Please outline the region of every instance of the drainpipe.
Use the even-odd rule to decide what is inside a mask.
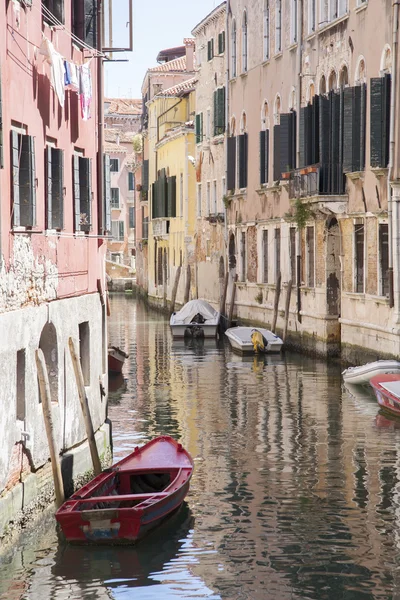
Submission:
[[[97,88],[98,110],[98,139],[97,162],[97,191],[98,195],[97,199],[98,211],[98,223],[101,224],[101,229],[100,233],[105,233],[106,227],[106,216],[103,209],[103,169],[103,137],[104,115],[103,73],[102,42],[101,34],[102,30],[102,18],[103,4],[102,0],[98,0],[97,23],[97,49],[100,54],[97,60]]]
[[[298,82],[297,80],[297,103],[296,126],[296,165],[299,169],[300,161],[300,113],[302,93],[302,48],[303,34],[302,27],[303,21],[302,17],[303,9],[303,0],[297,0],[297,62],[296,60]],[[296,236],[296,250],[297,248],[296,257],[297,289],[297,318],[300,323],[301,321],[301,231],[299,227],[297,227]]]
[[[229,24],[230,0],[226,0],[226,21],[225,50],[226,72],[225,110],[225,184],[225,188],[224,193],[227,194],[228,176],[228,146],[229,124],[229,109],[230,105],[229,98],[230,63],[230,52],[229,54],[230,46]],[[226,268],[227,273],[229,269],[228,242],[227,213],[227,208],[224,202],[224,230],[225,246]]]
[[[392,192],[391,181],[393,180],[395,143],[395,117],[397,85],[397,56],[398,34],[398,26],[399,6],[398,2],[393,2],[393,20],[392,43],[392,66],[391,87],[390,110],[389,154],[388,174],[387,185],[388,216],[389,252],[389,266],[388,270],[389,278],[389,304],[392,309],[394,306],[394,287],[393,264],[393,215]],[[397,309],[399,312],[399,305]]]

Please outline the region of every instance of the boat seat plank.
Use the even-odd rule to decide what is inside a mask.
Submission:
[[[92,503],[111,502],[113,503],[121,501],[141,500],[145,500],[156,497],[159,498],[163,498],[169,495],[169,493],[161,492],[153,492],[155,493],[141,494],[127,494],[121,495],[99,496],[93,496],[86,498],[70,498],[80,504]]]

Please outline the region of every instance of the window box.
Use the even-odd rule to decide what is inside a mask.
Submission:
[[[291,173],[290,171],[288,172],[283,172],[281,175],[281,179],[284,180],[289,180],[291,177]]]

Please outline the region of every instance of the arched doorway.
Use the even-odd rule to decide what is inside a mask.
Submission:
[[[229,243],[229,270],[231,271],[235,269],[236,269],[236,252],[235,241],[235,237],[233,233],[230,234]]]
[[[45,324],[45,325],[42,331],[39,343],[39,347],[43,352],[46,364],[48,375],[52,402],[59,402],[59,388],[58,384],[59,378],[58,350],[56,329],[53,323],[49,322]]]
[[[327,309],[327,313],[332,316],[340,317],[341,309],[341,288],[340,265],[340,250],[341,252],[340,227],[336,218],[332,217],[327,223],[327,248],[326,269]]]

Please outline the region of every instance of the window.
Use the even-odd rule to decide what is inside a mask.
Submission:
[[[270,0],[264,0],[264,19],[263,23],[264,31],[264,60],[267,60],[270,56],[270,30],[269,32],[270,26]]]
[[[12,185],[13,191],[12,221],[14,227],[22,226],[31,227],[36,224],[36,185],[35,162],[35,152],[34,137],[22,134],[14,130],[11,130]]]
[[[354,87],[347,87],[342,91],[343,97],[343,172],[354,172],[363,171],[365,167],[366,124],[366,103],[367,99],[366,92],[366,85],[362,84]]]
[[[389,249],[388,228],[388,224],[379,224],[379,272],[380,288],[379,292],[381,296],[389,296]]]
[[[65,24],[64,7],[64,0],[42,0],[42,7],[43,17],[44,21],[52,25],[56,25],[60,23]]]
[[[328,23],[328,0],[320,0],[320,23],[319,23],[322,27]]]
[[[196,115],[196,120],[195,124],[196,130],[195,128],[196,134],[196,144],[198,144],[202,142],[203,138],[203,113],[200,113]]]
[[[230,191],[234,191],[236,186],[236,136],[230,136],[227,140],[227,189]]]
[[[345,15],[347,11],[347,0],[330,0],[330,20],[334,20],[341,17]]]
[[[79,324],[79,348],[80,360],[85,387],[90,385],[90,331],[89,322],[83,322]]]
[[[260,132],[260,185],[268,183],[269,167],[269,129]]]
[[[111,234],[113,241],[115,241],[119,242],[124,241],[124,223],[125,222],[116,220],[111,222]]]
[[[130,229],[134,229],[135,227],[135,208],[133,207],[129,207],[129,227]]]
[[[207,46],[207,51],[208,61],[211,61],[214,57],[214,39],[212,39],[208,41]]]
[[[159,173],[157,180],[152,185],[152,217],[155,218],[176,217],[176,176],[167,177],[165,169],[162,169]]]
[[[291,271],[290,276],[293,284],[295,284],[297,279],[296,276],[296,230],[294,227],[290,227],[289,232],[289,245],[290,263],[290,267]]]
[[[355,293],[364,293],[364,223],[359,223],[354,226],[355,262]]]
[[[263,230],[263,236],[262,240],[263,250],[262,248],[263,256],[263,267],[262,282],[264,283],[268,283],[268,249],[269,251],[268,244],[268,230]]]
[[[184,182],[183,173],[181,173],[180,176],[180,216],[183,216],[184,206]]]
[[[207,182],[207,215],[210,215],[211,211],[211,186],[210,182]]]
[[[308,33],[311,34],[316,31],[316,0],[308,0]]]
[[[200,217],[202,213],[202,184],[200,183],[198,184],[197,185],[197,216]]]
[[[232,77],[236,77],[237,73],[237,37],[236,22],[234,19],[232,23],[231,36],[231,46],[232,58],[231,75]]]
[[[83,231],[88,232],[91,228],[91,208],[92,198],[91,175],[91,161],[89,158],[85,158],[77,154],[73,156],[74,194],[75,227],[75,231]]]
[[[92,47],[96,47],[97,43],[97,0],[72,0],[72,33],[84,43]]]
[[[239,189],[247,188],[248,159],[248,133],[243,134],[238,136],[238,185]]]
[[[135,178],[134,173],[130,172],[128,174],[128,191],[134,191],[135,189]]]
[[[297,0],[290,0],[290,20],[291,18],[290,25],[290,41],[292,44],[296,42],[297,42]]]
[[[225,87],[217,89],[214,93],[214,136],[220,135],[224,133],[225,129]]]
[[[370,161],[371,167],[376,167],[387,168],[389,160],[389,145],[390,113],[391,78],[390,74],[385,74],[384,77],[376,78],[371,78],[370,91]]]
[[[217,214],[217,182],[215,179],[213,182],[213,194],[212,198],[213,204],[213,214]]]
[[[110,161],[110,171],[113,172],[118,172],[119,170],[119,159],[111,158]]]
[[[142,191],[147,194],[149,187],[149,160],[147,159],[148,160],[143,160],[142,169]]]
[[[278,53],[282,51],[282,0],[276,0],[275,11],[275,53]]]
[[[244,11],[243,15],[242,30],[242,73],[246,73],[248,69],[248,28],[247,15],[247,11]]]
[[[314,226],[306,227],[306,233],[307,255],[307,283],[308,287],[314,287],[315,283],[315,251],[314,230]]]
[[[225,51],[225,31],[222,31],[222,32],[218,34],[218,54],[223,54]]]
[[[120,192],[119,188],[111,188],[111,208],[115,209],[119,209],[120,207]]]
[[[242,231],[241,236],[241,281],[246,281],[246,233]]]
[[[63,173],[63,151],[54,147],[47,146],[46,151],[46,161],[47,165],[46,174],[46,205],[47,229],[63,229],[64,188]]]
[[[25,387],[25,365],[26,361],[25,356],[25,349],[17,351],[16,381],[16,418],[20,421],[24,421],[26,416],[26,410]]]
[[[281,254],[280,250],[281,248],[281,238],[280,229],[278,228],[276,229],[275,230],[275,281],[277,282],[279,276],[281,271]]]

